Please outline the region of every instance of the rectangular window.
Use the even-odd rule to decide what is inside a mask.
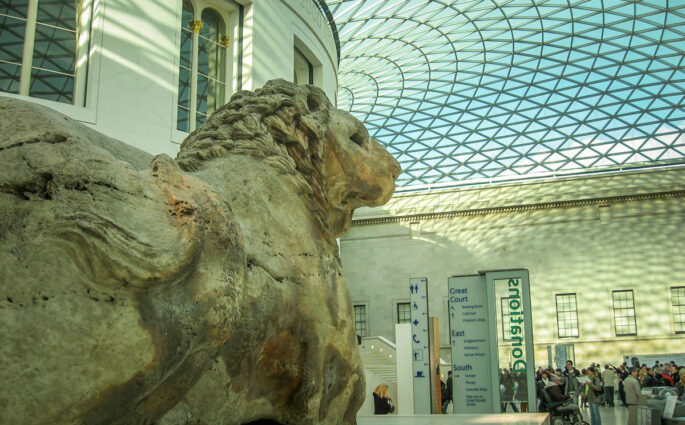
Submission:
[[[575,293],[569,293],[567,294],[557,294],[556,297],[557,325],[559,338],[575,338],[579,337],[577,306]]]
[[[368,336],[367,324],[366,305],[354,305],[355,325],[356,334],[359,336],[364,337]]]
[[[680,287],[671,287],[671,295],[673,311],[675,334],[685,334],[685,285]]]
[[[397,324],[407,323],[411,323],[411,319],[410,302],[404,303],[397,303]]]
[[[85,97],[89,34],[92,9],[91,0],[15,0],[11,1],[0,0],[0,91],[35,97],[80,106],[84,103]]]
[[[616,336],[628,336],[637,335],[634,299],[634,295],[632,290],[620,290],[612,292],[614,313],[615,331]]]

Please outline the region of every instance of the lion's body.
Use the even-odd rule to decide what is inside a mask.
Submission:
[[[43,108],[12,100],[0,99],[0,129],[12,136],[0,144],[0,247],[1,319],[0,378],[5,385],[0,393],[1,423],[70,424],[180,424],[185,423],[238,424],[265,417],[292,424],[351,424],[363,398],[363,376],[356,347],[350,301],[333,238],[347,227],[352,210],[359,205],[383,203],[390,195],[398,165],[380,154],[375,144],[352,157],[388,164],[374,174],[344,177],[344,170],[358,170],[341,144],[351,136],[331,124],[336,113],[320,90],[279,82],[269,83],[261,93],[241,93],[184,143],[178,163],[163,155],[154,159],[148,169],[140,165],[145,156]],[[37,124],[31,125],[18,118],[27,116]]]

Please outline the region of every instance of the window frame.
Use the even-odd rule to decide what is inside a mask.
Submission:
[[[292,65],[293,75],[295,71],[295,57],[297,52],[305,58],[308,63],[308,76],[309,84],[322,87],[323,83],[323,66],[317,54],[300,38],[294,34],[293,37],[292,49],[293,61]],[[292,82],[295,82],[294,77]]]
[[[411,305],[410,301],[399,301],[395,303],[396,320],[395,321],[396,324],[402,324],[407,323],[411,324]],[[401,321],[400,316],[400,306],[405,306],[405,304],[408,308],[407,311],[409,315],[406,321]]]
[[[94,0],[79,0],[75,10],[76,18],[74,30],[39,21],[38,14],[39,0],[28,0],[26,16],[2,15],[9,18],[24,22],[24,32],[22,42],[21,63],[6,61],[4,63],[17,66],[19,70],[19,79],[17,92],[0,92],[12,96],[23,96],[38,100],[39,103],[66,105],[81,109],[85,108],[88,100],[89,69],[94,66],[90,52],[94,38],[95,7]],[[57,31],[73,33],[75,38],[73,55],[74,67],[73,74],[63,72],[34,65],[36,49],[36,35],[39,28],[51,28]],[[51,74],[63,75],[73,79],[73,86],[71,92],[71,102],[35,96],[31,94],[32,84],[35,80],[34,71],[42,71]],[[94,86],[90,91],[97,90]]]
[[[672,286],[670,291],[671,297],[671,314],[673,322],[674,328],[674,334],[679,335],[685,334],[685,320],[681,321],[677,320],[677,316],[685,314],[685,286]],[[682,295],[676,295],[673,290],[681,290],[683,291]],[[676,305],[676,297],[679,303]],[[679,331],[679,329],[679,323],[681,327]]]
[[[293,46],[293,71],[294,75],[293,82],[297,84],[307,84],[314,85],[314,66],[309,59],[297,46]],[[297,70],[298,56],[303,60],[304,60],[307,66],[307,82],[305,83],[297,81],[297,77],[298,73]]]
[[[577,293],[560,293],[555,295],[556,318],[557,322],[557,335],[559,339],[575,339],[580,338],[579,325],[578,312]],[[560,315],[564,313],[575,313],[575,327],[563,329],[575,329],[577,335],[569,335],[562,336],[561,331],[560,322],[561,324]],[[568,310],[560,310],[559,297],[565,297],[567,296],[573,296],[573,303],[575,308]],[[564,321],[568,321],[565,318]]]
[[[616,337],[638,336],[637,327],[637,319],[635,299],[633,289],[626,289],[624,290],[612,290],[612,303],[614,326],[614,333]],[[618,318],[629,318],[632,317],[633,326],[635,331],[631,333],[619,333],[618,326]],[[630,293],[630,299],[632,302],[632,307],[617,307],[616,304],[617,300],[615,295],[621,293]],[[632,310],[633,315],[618,316],[617,313],[621,311],[628,311]],[[629,327],[629,325],[619,325],[622,327]],[[625,301],[620,299],[617,301]]]
[[[355,331],[355,334],[363,338],[368,337],[370,333],[369,328],[368,303],[361,302],[357,303],[353,303],[353,315]],[[364,321],[358,321],[357,318],[358,317],[357,312],[357,307],[363,307],[364,311]],[[363,334],[358,331],[357,323],[364,323],[364,330]]]
[[[197,120],[198,113],[205,116],[205,120],[219,107],[225,105],[229,100],[236,88],[233,65],[236,54],[235,50],[240,40],[240,35],[235,31],[241,31],[238,24],[238,15],[241,15],[242,5],[231,3],[228,8],[222,6],[211,1],[195,0],[187,0],[192,9],[192,21],[190,22],[191,46],[190,58],[191,64],[190,70],[181,65],[181,60],[184,24],[183,19],[184,7],[184,1],[180,2],[177,24],[176,67],[176,87],[173,126],[175,133],[174,139],[181,141],[201,125]],[[220,78],[216,79],[207,77],[199,71],[199,50],[201,25],[203,13],[208,10],[216,14],[219,22],[221,47],[226,50],[222,53],[223,61]],[[210,79],[218,81],[223,85],[223,96],[219,96],[218,106],[209,113],[209,102],[206,113],[198,111],[198,80],[200,76],[208,80],[208,84]],[[181,106],[180,98],[181,90],[181,68],[185,69],[191,75],[188,90],[188,107]],[[179,128],[179,109],[185,109],[187,114],[187,130]]]

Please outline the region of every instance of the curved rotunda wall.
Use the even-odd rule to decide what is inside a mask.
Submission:
[[[85,90],[70,104],[19,94],[19,84],[0,86],[0,95],[15,96],[45,105],[82,122],[109,136],[113,137],[153,154],[164,153],[175,156],[181,143],[188,133],[180,130],[179,104],[184,105],[180,95],[184,64],[192,69],[192,55],[203,55],[193,51],[193,32],[183,14],[184,6],[193,10],[192,20],[202,21],[204,11],[213,12],[222,30],[213,46],[217,49],[223,49],[223,72],[215,71],[225,86],[216,105],[227,102],[232,94],[241,89],[254,90],[275,77],[293,81],[295,46],[313,66],[313,83],[324,90],[334,104],[336,99],[338,58],[331,28],[313,0],[189,0],[130,2],[119,0],[81,0],[77,6],[90,11],[84,27],[91,29],[77,32],[77,42],[84,53],[75,62],[76,74],[85,80]],[[181,49],[184,41],[189,60],[183,62]],[[196,37],[200,40],[208,34],[206,25]],[[8,23],[22,22],[20,19],[2,21],[3,30]],[[37,0],[25,0],[28,9]],[[226,34],[228,38],[227,47],[221,47]],[[15,32],[23,37],[23,27]],[[11,16],[15,11],[0,11]],[[22,57],[15,60],[21,66]],[[204,100],[197,97],[199,106]],[[212,65],[205,63],[212,72]]]

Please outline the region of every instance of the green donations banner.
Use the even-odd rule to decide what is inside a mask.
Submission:
[[[450,340],[452,357],[454,413],[500,413],[508,408],[532,412],[536,411],[534,379],[532,329],[528,273],[525,269],[506,271],[482,272],[476,275],[454,276],[448,279],[449,297]]]
[[[508,308],[507,317],[502,317],[503,322],[509,322],[505,325],[509,328],[505,330],[505,335],[508,333],[512,342],[510,353],[513,360],[512,369],[514,373],[524,373],[528,370],[523,349],[523,334],[524,318],[521,300],[521,279],[511,278],[506,281],[507,289],[507,296],[504,301]]]

